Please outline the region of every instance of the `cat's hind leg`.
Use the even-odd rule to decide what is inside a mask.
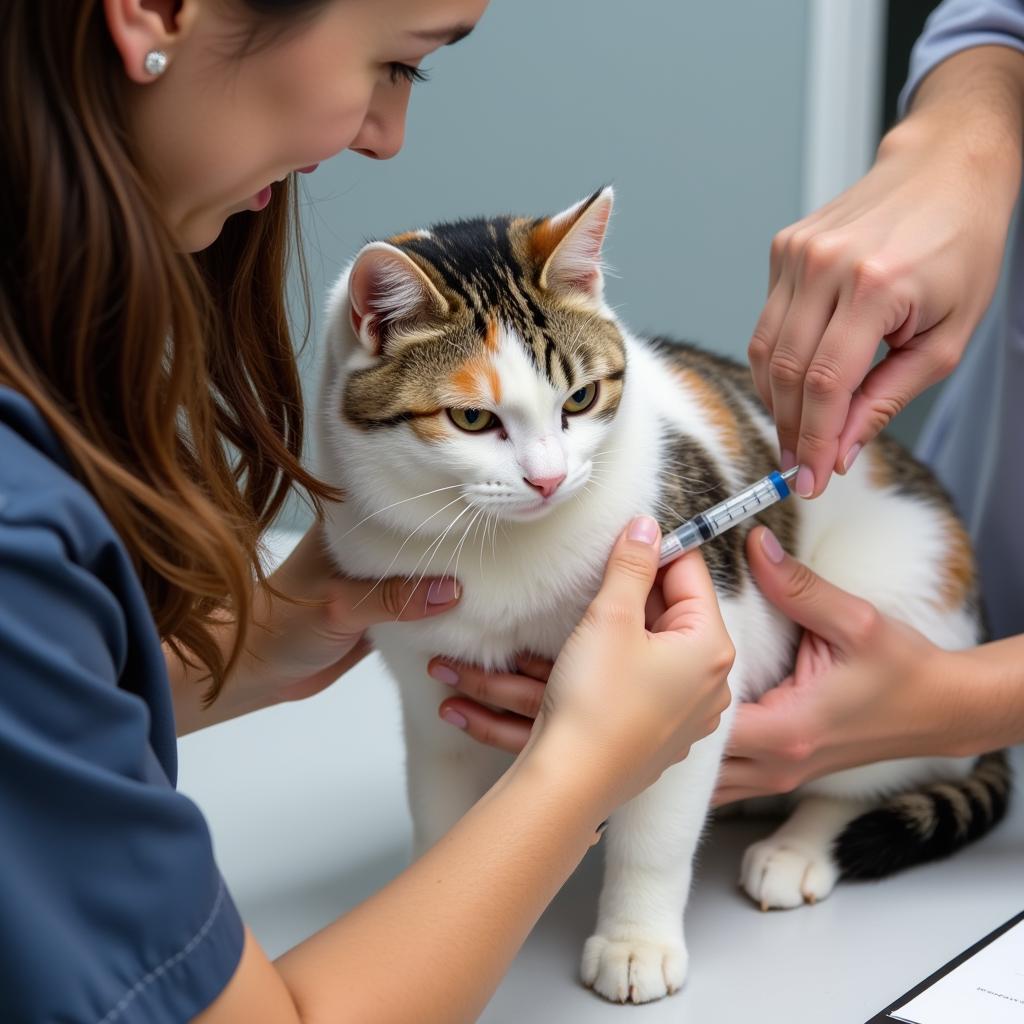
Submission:
[[[761,909],[790,909],[821,900],[829,895],[841,876],[834,852],[835,841],[848,824],[871,806],[872,801],[816,795],[803,798],[788,819],[769,837],[751,845],[744,854],[740,875],[740,885]]]

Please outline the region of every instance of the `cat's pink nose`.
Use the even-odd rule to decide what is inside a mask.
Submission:
[[[556,476],[541,478],[523,478],[527,483],[541,494],[545,498],[550,497],[558,488],[564,480],[566,476],[564,473]]]

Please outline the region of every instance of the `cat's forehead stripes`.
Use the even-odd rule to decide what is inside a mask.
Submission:
[[[469,312],[473,330],[489,344],[495,340],[495,323],[500,320],[518,335],[536,369],[544,374],[555,388],[566,389],[583,382],[595,350],[603,353],[612,373],[624,364],[621,336],[613,326],[595,318],[584,344],[578,344],[580,371],[574,374],[574,362],[565,348],[570,336],[577,333],[579,311],[555,311],[547,304],[538,284],[544,247],[535,240],[549,222],[499,216],[441,224],[411,237],[397,236],[391,241],[416,260],[444,295]]]

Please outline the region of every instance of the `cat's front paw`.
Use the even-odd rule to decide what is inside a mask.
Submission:
[[[584,984],[608,1000],[619,1003],[643,1003],[660,999],[679,990],[685,981],[688,965],[688,954],[681,933],[674,936],[615,937],[596,933],[585,942],[580,972]]]
[[[741,868],[740,885],[762,910],[779,909],[790,909],[822,900],[830,894],[839,878],[839,869],[830,853],[801,843],[771,837],[751,845],[745,852]]]

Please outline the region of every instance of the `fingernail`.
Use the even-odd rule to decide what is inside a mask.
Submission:
[[[809,497],[813,494],[815,481],[813,472],[809,467],[801,466],[797,474],[795,482],[795,489],[798,495],[805,498]]]
[[[792,468],[797,464],[795,454],[788,450],[783,450],[781,453],[781,471],[784,472]]]
[[[457,686],[459,681],[459,675],[448,666],[441,664],[436,664],[428,670],[428,674],[433,678],[449,686]]]
[[[633,540],[652,545],[658,537],[659,530],[658,525],[654,519],[648,516],[640,516],[633,519],[629,526],[627,536],[629,540]]]
[[[433,581],[430,585],[427,592],[427,605],[440,605],[447,604],[457,599],[460,594],[459,584],[453,579],[445,577],[441,579]]]
[[[844,472],[848,472],[862,449],[863,445],[860,443],[855,443],[849,450],[844,461]]]
[[[784,552],[778,540],[772,531],[766,528],[763,533],[761,543],[766,556],[774,564],[780,564],[784,557]]]
[[[464,730],[468,727],[468,722],[466,718],[455,709],[447,708],[442,711],[441,715],[442,719],[456,727]]]

